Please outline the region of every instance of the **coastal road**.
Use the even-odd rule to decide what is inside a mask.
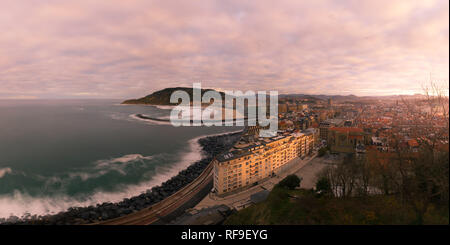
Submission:
[[[161,222],[165,223],[163,218],[182,208],[187,203],[193,199],[207,188],[208,193],[211,188],[213,180],[213,166],[212,161],[197,178],[187,185],[175,193],[163,200],[149,207],[134,213],[108,220],[97,222],[89,225],[148,225]]]

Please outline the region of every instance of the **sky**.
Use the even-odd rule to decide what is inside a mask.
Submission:
[[[0,99],[69,98],[138,98],[167,87],[183,86],[191,87],[194,82],[201,82],[202,87],[221,90],[262,91],[276,90],[280,93],[383,95],[421,93],[423,85],[432,80],[448,89],[449,73],[449,0],[370,0],[311,1],[221,0],[174,1],[132,0],[2,0],[0,14]]]

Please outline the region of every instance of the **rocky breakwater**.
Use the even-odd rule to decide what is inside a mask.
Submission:
[[[123,216],[141,210],[154,204],[162,200],[176,192],[198,177],[215,156],[231,148],[240,137],[242,133],[233,133],[222,135],[206,137],[199,139],[199,143],[202,147],[204,158],[192,164],[187,168],[181,171],[176,175],[159,186],[154,187],[139,195],[129,198],[124,199],[120,202],[116,203],[105,202],[95,206],[81,207],[73,207],[64,212],[52,215],[26,215],[22,217],[13,216],[6,219],[0,219],[0,224],[12,224],[21,225],[19,224],[29,225],[33,224],[40,225],[64,225],[87,224]]]

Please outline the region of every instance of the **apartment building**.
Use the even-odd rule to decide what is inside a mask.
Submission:
[[[352,153],[359,152],[365,152],[365,146],[370,145],[371,141],[371,135],[365,132],[360,128],[338,127],[334,127],[329,129],[328,138],[328,143],[332,152]]]
[[[252,185],[277,173],[285,164],[298,157],[303,157],[312,153],[314,145],[314,131],[308,131],[304,133],[297,132],[285,133],[280,133],[276,137],[268,138],[259,138],[255,141],[250,143],[240,141],[228,152],[220,156],[214,160],[214,188],[216,193],[220,195],[241,189]]]
[[[323,140],[328,140],[328,132],[329,128],[335,127],[339,127],[343,126],[344,120],[340,119],[327,119],[327,120],[320,122],[319,128],[320,130],[320,139]]]

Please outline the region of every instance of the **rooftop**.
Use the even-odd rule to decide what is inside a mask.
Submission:
[[[359,128],[343,127],[333,127],[328,130],[333,131],[337,131],[343,133],[351,133],[349,132],[358,133],[362,133],[364,132],[363,129]]]
[[[254,153],[254,150],[265,147],[267,144],[293,136],[294,137],[300,137],[304,135],[309,135],[313,134],[314,130],[311,130],[305,130],[301,132],[291,131],[293,132],[283,131],[279,131],[277,136],[271,137],[262,137],[256,138],[254,142],[244,142],[240,141],[231,149],[227,152],[217,157],[218,162],[223,162],[232,160],[246,156]]]

